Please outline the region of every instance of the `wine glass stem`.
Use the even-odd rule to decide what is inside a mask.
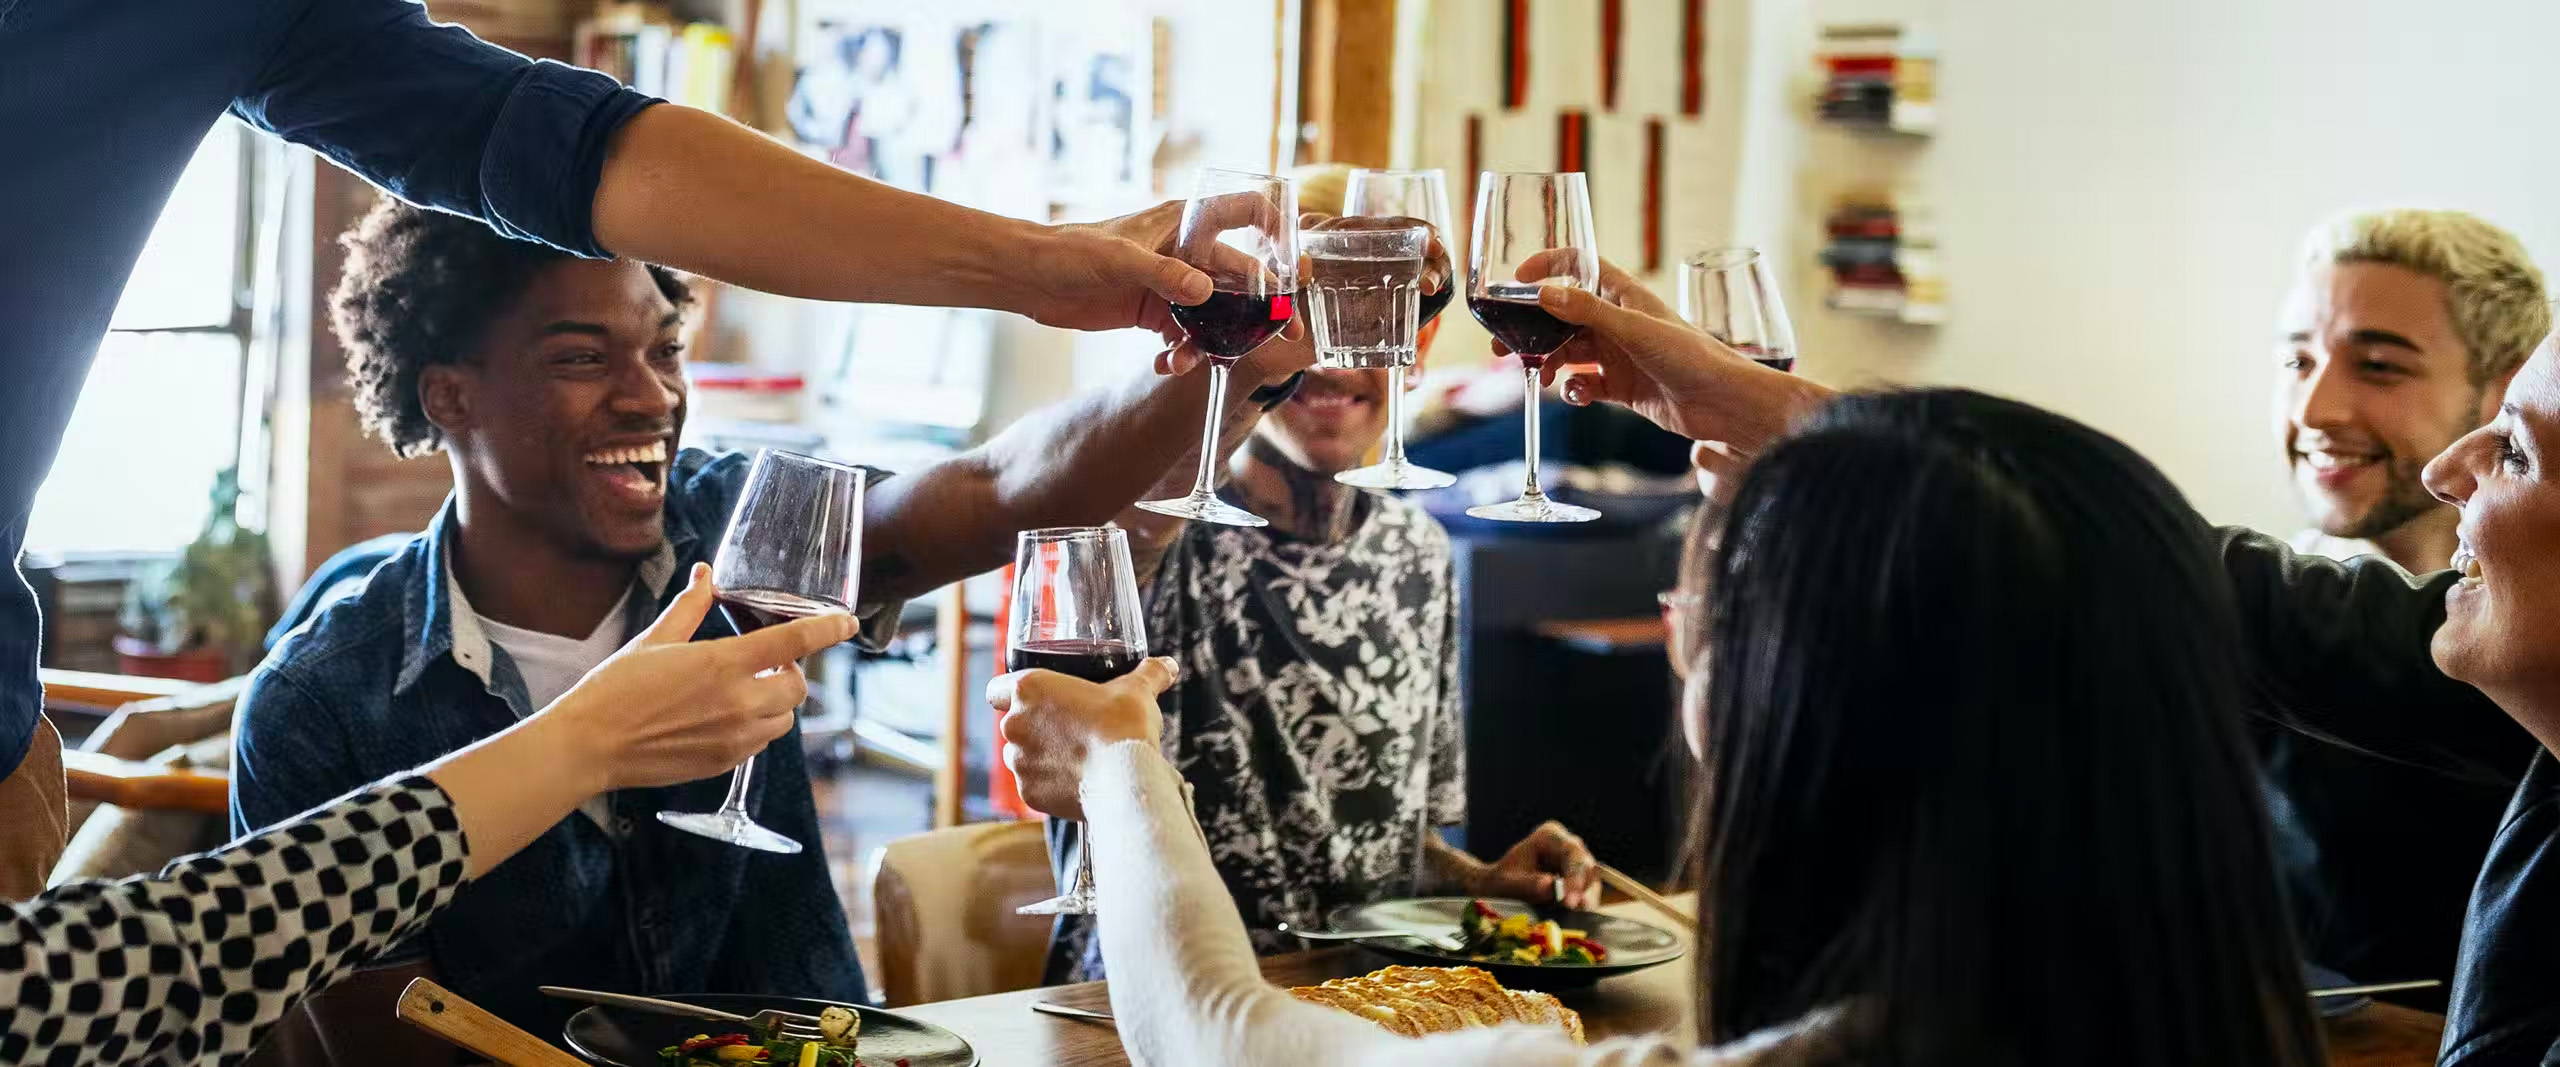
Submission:
[[[1213,493],[1215,469],[1219,458],[1223,411],[1228,389],[1229,369],[1223,362],[1211,361],[1209,396],[1200,451],[1199,465],[1192,496],[1205,498]]]
[[[1093,842],[1090,824],[1086,823],[1081,828],[1077,870],[1074,883],[1070,890],[1070,895],[1081,898],[1089,897],[1093,890],[1094,882],[1092,867]]]
[[[756,757],[752,756],[734,770],[728,792],[721,808],[723,812],[744,815],[747,811],[746,800]]]
[[[1399,366],[1389,368],[1387,405],[1388,433],[1384,462],[1392,466],[1402,466],[1405,462],[1405,434],[1403,405],[1404,401],[1406,368]]]
[[[1543,496],[1539,480],[1540,452],[1540,396],[1539,368],[1525,359],[1523,363],[1524,383],[1524,432],[1526,465],[1524,499],[1536,499]]]

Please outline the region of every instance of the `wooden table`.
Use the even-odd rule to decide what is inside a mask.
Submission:
[[[1107,984],[1096,982],[947,1001],[898,1009],[901,1013],[948,1028],[970,1041],[980,1054],[982,1067],[1126,1067],[1129,1063],[1109,1025],[1034,1013],[1029,1005],[1041,999],[1097,1011],[1109,1011]],[[1581,1013],[1590,1040],[1671,1031],[1685,1043],[1694,1041],[1692,956],[1562,996],[1566,1004]],[[2332,1067],[2431,1067],[2444,1020],[2434,1014],[2378,1003],[2327,1026]],[[1357,948],[1339,947],[1267,958],[1260,965],[1264,978],[1279,986],[1303,985],[1367,972],[1390,962]],[[1618,902],[1599,910],[1657,922],[1660,916],[1632,902]]]

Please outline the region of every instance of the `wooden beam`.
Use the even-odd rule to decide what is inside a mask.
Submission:
[[[111,710],[136,701],[167,697],[202,688],[205,683],[181,680],[53,669],[39,671],[45,703],[49,706],[68,705]]]
[[[1302,52],[1302,117],[1314,127],[1307,160],[1373,167],[1391,165],[1397,0],[1307,0],[1306,45]]]
[[[79,750],[65,750],[62,755],[68,797],[75,801],[107,803],[138,811],[180,811],[204,814],[228,813],[229,778],[223,775],[169,769]]]

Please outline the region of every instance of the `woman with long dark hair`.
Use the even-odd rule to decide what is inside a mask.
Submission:
[[[1710,643],[1686,699],[1705,702],[1700,837],[1702,1050],[1645,1038],[1576,1049],[1559,1034],[1510,1028],[1405,1041],[1350,1016],[1297,1002],[1262,983],[1208,857],[1182,818],[1178,785],[1154,746],[1154,695],[1172,676],[1162,660],[1105,687],[1038,671],[1006,676],[991,687],[1028,801],[1091,825],[1120,1034],[1144,1063],[1323,1063],[2041,1065],[2316,1065],[2322,1056],[2273,876],[2264,818],[2238,719],[2242,700],[2237,615],[2204,526],[2157,471],[2116,441],[2058,415],[1969,392],[1923,391],[1844,397],[1767,452],[1743,481],[1712,568]]]

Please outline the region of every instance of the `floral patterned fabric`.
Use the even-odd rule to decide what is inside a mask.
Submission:
[[[1332,544],[1301,540],[1264,529],[1192,523],[1170,547],[1148,592],[1151,651],[1179,661],[1183,679],[1161,698],[1164,750],[1193,790],[1195,812],[1215,862],[1260,952],[1299,947],[1273,928],[1317,925],[1335,907],[1419,892],[1426,835],[1464,819],[1464,787],[1451,554],[1447,534],[1424,510],[1396,498],[1363,494],[1351,535]],[[1053,980],[1101,978],[1105,971],[1087,919],[1063,919],[1049,967]]]

